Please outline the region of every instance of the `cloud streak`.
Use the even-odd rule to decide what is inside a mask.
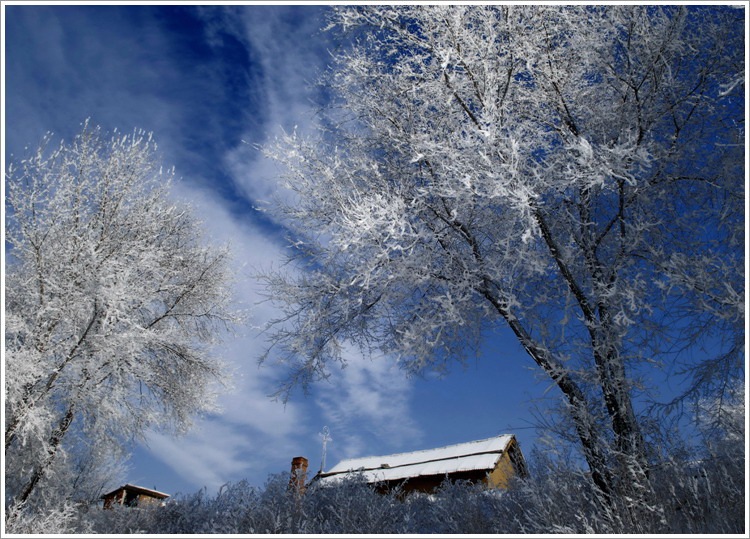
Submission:
[[[255,203],[264,204],[276,198],[290,196],[279,188],[279,177],[277,165],[264,157],[253,145],[267,143],[283,133],[295,131],[302,133],[310,131],[315,125],[315,91],[312,85],[325,68],[328,56],[323,39],[310,39],[313,35],[321,37],[319,28],[323,25],[323,11],[320,7],[308,6],[303,7],[277,6],[242,11],[242,18],[246,39],[262,69],[262,79],[264,86],[264,128],[262,132],[249,131],[242,137],[250,144],[237,147],[226,154],[226,161],[238,190]]]
[[[313,461],[320,456],[319,430],[329,423],[334,439],[329,451],[332,459],[361,454],[371,448],[410,446],[422,436],[411,416],[412,383],[385,361],[368,361],[350,349],[348,368],[333,372],[330,381],[315,387],[311,399],[295,397],[285,404],[269,399],[284,375],[283,366],[274,364],[256,365],[266,345],[259,329],[276,314],[253,278],[254,269],[277,264],[284,259],[283,232],[273,220],[260,215],[251,208],[279,194],[278,170],[253,147],[273,139],[282,129],[308,131],[315,126],[314,93],[308,85],[326,65],[328,43],[319,33],[325,8],[310,6],[10,6],[6,10],[6,83],[6,150],[21,156],[25,143],[34,147],[48,129],[70,140],[86,118],[108,130],[128,132],[138,127],[153,132],[167,166],[175,165],[180,180],[174,184],[174,198],[191,202],[204,224],[207,241],[218,244],[229,243],[235,257],[237,306],[248,310],[250,324],[215,350],[232,369],[234,389],[219,396],[221,412],[196,420],[194,430],[177,440],[163,433],[148,433],[148,448],[139,448],[131,464],[135,480],[167,490],[191,491],[205,486],[213,491],[226,482],[245,478],[261,484],[269,473],[288,470],[291,457],[305,454]],[[162,468],[173,470],[174,486],[158,480]]]

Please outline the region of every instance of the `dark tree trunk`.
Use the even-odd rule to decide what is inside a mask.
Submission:
[[[53,431],[49,441],[48,454],[44,461],[36,466],[29,480],[23,489],[16,501],[20,503],[26,502],[37,485],[54,461],[61,442],[69,428],[74,418],[75,410],[75,405],[71,404],[65,414],[61,419],[57,428]]]
[[[570,412],[580,441],[582,445],[584,455],[592,475],[592,480],[608,504],[611,500],[612,486],[612,476],[607,463],[606,454],[596,429],[596,425],[588,409],[588,402],[583,392],[567,372],[547,350],[538,346],[520,322],[503,304],[498,298],[493,295],[487,281],[481,292],[508,324],[526,351],[555,383],[564,395],[570,407]]]

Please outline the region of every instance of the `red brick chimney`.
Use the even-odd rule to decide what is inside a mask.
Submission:
[[[290,482],[289,485],[291,489],[300,494],[304,494],[306,487],[306,479],[308,464],[308,460],[304,457],[300,456],[292,458]]]

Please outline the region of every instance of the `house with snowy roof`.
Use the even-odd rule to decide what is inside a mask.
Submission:
[[[369,483],[377,485],[378,489],[386,491],[397,486],[405,493],[416,491],[423,492],[433,492],[446,478],[452,481],[462,480],[485,484],[488,488],[507,488],[511,479],[516,476],[523,477],[528,475],[526,464],[515,436],[510,433],[490,438],[431,449],[388,455],[345,459],[327,471],[318,473],[313,480],[325,484],[334,484],[342,479],[355,476],[362,477]]]
[[[156,490],[130,484],[125,484],[112,491],[101,496],[104,509],[109,509],[116,505],[122,505],[130,507],[147,506],[162,504],[165,499],[170,495]]]

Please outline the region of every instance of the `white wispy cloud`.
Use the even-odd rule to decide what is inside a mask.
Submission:
[[[353,346],[346,346],[343,356],[348,361],[344,369],[332,369],[331,377],[317,387],[316,402],[330,426],[335,443],[331,447],[332,456],[342,458],[398,450],[405,447],[413,447],[421,441],[423,433],[411,414],[412,383],[396,365],[384,357],[370,359],[365,357]],[[329,467],[336,462],[328,461]]]
[[[80,130],[80,124],[87,118],[109,129],[116,127],[125,132],[138,128],[156,132],[158,127],[174,124],[176,112],[167,96],[160,96],[156,94],[165,79],[176,70],[166,61],[155,61],[151,55],[166,48],[163,34],[146,19],[136,35],[114,32],[115,19],[109,19],[106,12],[59,7],[43,9],[30,5],[9,7],[6,16],[13,21],[6,39],[20,50],[6,56],[6,123],[9,151],[20,152],[24,145],[37,143],[41,134],[49,130],[68,140]],[[163,146],[169,146],[170,137],[162,135]]]
[[[255,146],[269,143],[277,136],[295,131],[304,134],[314,129],[316,112],[314,82],[326,66],[329,57],[323,39],[312,39],[313,35],[321,38],[320,28],[323,24],[322,11],[316,6],[276,6],[242,11],[242,20],[245,30],[245,38],[254,52],[254,56],[262,68],[265,100],[263,114],[265,120],[263,133],[248,132],[245,137],[247,144],[241,145],[226,153],[225,161],[239,190],[261,207],[275,198],[289,199],[290,193],[280,189],[278,166],[272,161],[265,158]]]
[[[386,358],[367,359],[355,346],[345,346],[346,368],[332,366],[330,378],[315,385],[310,399],[296,392],[285,405],[269,398],[285,373],[285,367],[270,362],[258,367],[256,363],[267,345],[260,331],[267,321],[277,316],[270,303],[263,301],[262,291],[251,275],[254,267],[279,262],[283,257],[283,249],[250,222],[235,218],[212,192],[191,182],[175,185],[175,197],[190,201],[206,222],[207,232],[218,241],[230,238],[239,279],[236,292],[240,305],[250,311],[251,323],[240,337],[226,342],[217,351],[235,371],[233,390],[222,395],[219,401],[222,412],[198,423],[191,433],[179,440],[158,436],[156,445],[150,444],[152,454],[180,473],[188,474],[197,487],[204,486],[215,489],[228,480],[253,477],[258,482],[272,465],[276,471],[284,470],[293,455],[306,454],[315,468],[320,455],[318,431],[328,424],[334,439],[329,448],[328,466],[335,464],[334,459],[414,447],[424,436],[413,418],[411,407],[412,383],[397,366]],[[207,458],[195,458],[205,452]]]
[[[247,474],[248,463],[246,455],[253,453],[246,437],[232,428],[216,422],[201,422],[191,433],[177,443],[171,435],[150,432],[147,439],[149,451],[156,456],[163,456],[162,462],[194,486],[194,490],[205,487],[210,491],[215,491],[228,481],[243,477]],[[217,444],[216,440],[221,440],[222,444]]]

